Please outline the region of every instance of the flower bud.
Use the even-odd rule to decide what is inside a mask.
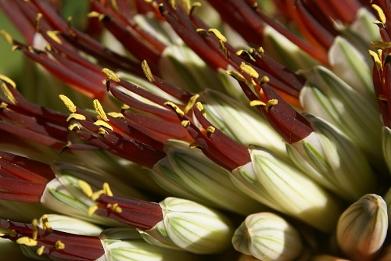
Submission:
[[[79,219],[74,218],[62,215],[52,214],[44,214],[40,219],[38,225],[40,228],[44,229],[46,225],[55,230],[60,231],[67,233],[80,235],[91,236],[97,236],[102,233],[103,229],[97,226]]]
[[[221,130],[227,135],[233,139],[245,145],[257,145],[267,149],[281,157],[286,157],[286,153],[285,144],[281,137],[260,114],[243,105],[235,100],[219,92],[209,90],[205,90],[201,95],[200,99],[205,100],[204,109],[205,115],[215,127]]]
[[[154,245],[163,246],[176,249],[181,249],[198,254],[208,254],[221,252],[229,246],[232,233],[232,229],[230,223],[222,216],[216,212],[197,203],[187,200],[170,197],[163,200],[160,204],[164,216],[163,220],[150,230],[144,231],[139,230],[142,237],[148,242]]]
[[[162,248],[146,243],[135,230],[123,228],[117,228],[113,229],[109,229],[104,231],[100,237],[105,250],[105,255],[108,260],[113,261],[132,260],[155,261],[187,260],[197,260],[196,257],[183,251],[178,251],[166,248]]]
[[[265,212],[250,215],[246,219],[236,230],[232,239],[232,244],[236,250],[247,255],[251,255],[258,259],[267,261],[268,260],[282,261],[285,260],[294,260],[299,255],[303,248],[302,242],[299,233],[288,223],[282,218],[272,213]]]
[[[337,229],[337,241],[343,252],[353,259],[357,259],[364,260],[377,253],[382,246],[386,236],[388,227],[387,206],[383,199],[379,196],[375,194],[367,194],[351,205],[341,216],[338,222]]]
[[[337,201],[329,194],[318,185],[295,168],[290,164],[275,157],[267,151],[256,149],[251,150],[251,162],[235,170],[232,176],[234,182],[239,188],[258,201],[274,209],[303,221],[323,231],[329,231],[333,229],[337,221],[341,209]]]
[[[166,146],[165,150],[167,157],[157,163],[154,167],[154,179],[159,185],[172,195],[178,196],[199,202],[210,206],[228,210],[237,213],[246,215],[261,210],[260,204],[243,193],[236,189],[229,177],[231,173],[207,158],[200,150],[193,148],[189,148],[188,144],[171,140]]]
[[[352,201],[365,194],[375,190],[376,186],[376,180],[369,166],[367,160],[358,148],[348,139],[337,131],[330,125],[316,117],[308,117],[312,122],[316,130],[304,139],[293,144],[287,145],[287,149],[290,157],[295,164],[300,169],[309,177],[318,183],[345,199]]]

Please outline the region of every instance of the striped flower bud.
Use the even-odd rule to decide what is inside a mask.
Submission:
[[[267,261],[272,260],[278,261],[295,260],[301,252],[303,248],[302,242],[299,233],[287,222],[282,218],[272,213],[265,212],[250,215],[246,219],[236,230],[232,239],[233,246],[238,251],[244,254],[253,256],[258,259]]]
[[[337,221],[341,209],[337,201],[329,194],[314,182],[288,163],[275,157],[269,152],[262,150],[253,149],[251,152],[251,162],[234,170],[232,177],[235,184],[241,189],[260,202],[270,207],[283,213],[299,219],[323,231],[329,231],[333,229]]]
[[[290,157],[297,167],[299,168],[307,175],[318,183],[329,189],[346,200],[352,201],[366,193],[373,191],[376,187],[376,180],[370,168],[367,160],[359,149],[348,139],[337,131],[330,125],[318,118],[314,117],[310,117],[310,119],[317,130],[302,140],[286,146]]]
[[[343,252],[353,259],[365,260],[371,257],[379,251],[382,246],[386,236],[388,227],[387,206],[383,199],[379,196],[375,194],[367,194],[347,208],[341,216],[338,222],[337,229],[337,240],[339,245]]]
[[[193,200],[210,206],[228,210],[237,213],[245,215],[259,211],[263,208],[260,204],[243,193],[237,190],[230,178],[230,172],[226,170],[206,157],[201,151],[195,148],[189,148],[188,144],[175,141],[171,141],[166,144],[165,151],[167,155],[164,159],[160,160],[154,167],[154,178],[157,184],[163,187],[170,194]]]
[[[164,199],[160,204],[163,212],[163,220],[156,224],[155,227],[149,230],[139,230],[143,238],[148,242],[152,244],[177,249],[179,248],[193,253],[202,254],[219,253],[229,246],[232,233],[231,225],[225,218],[216,212],[197,203],[187,200],[172,197]]]

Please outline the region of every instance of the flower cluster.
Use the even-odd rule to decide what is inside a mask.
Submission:
[[[0,0],[0,8],[19,31],[23,39],[16,39],[3,29],[0,34],[12,48],[37,65],[42,77],[48,80],[46,86],[19,88],[19,80],[0,73],[0,254],[12,260],[23,258],[58,260],[220,260],[389,260],[391,256],[390,236],[388,230],[391,219],[391,106],[391,62],[391,0],[201,0],[89,0],[85,27],[79,28],[58,13],[62,0]],[[63,109],[48,108],[46,100],[57,100]],[[28,96],[30,92],[39,92],[40,100]],[[58,81],[68,87],[59,87]]]

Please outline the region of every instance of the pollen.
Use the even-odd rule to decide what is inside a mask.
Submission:
[[[27,237],[21,237],[17,239],[16,242],[18,244],[32,247],[37,246],[38,242],[35,240],[31,238]]]
[[[149,82],[153,82],[154,81],[154,77],[150,68],[147,61],[145,60],[143,60],[141,64],[142,69],[145,75]]]
[[[187,104],[184,109],[184,113],[187,114],[193,107],[199,98],[201,96],[198,94],[194,95],[189,99],[189,100]]]
[[[16,84],[13,80],[6,76],[2,74],[0,74],[0,81],[1,79],[4,83],[5,82],[10,85],[14,88],[16,88]]]
[[[257,79],[259,78],[259,75],[257,71],[251,66],[243,62],[240,65],[240,69],[244,72],[246,73],[250,76]]]
[[[99,101],[100,100],[94,99],[93,102],[93,107],[94,105],[95,110],[98,114],[98,116],[99,116],[101,120],[108,121],[110,120],[108,119],[106,114],[103,108],[103,107]]]
[[[384,13],[384,12],[381,7],[375,4],[372,4],[372,8],[377,12],[379,20],[380,20],[380,23],[384,25],[386,22],[386,17]]]
[[[66,96],[62,94],[60,94],[59,97],[60,99],[71,113],[75,113],[77,110],[77,108],[71,100]]]
[[[58,31],[47,31],[46,33],[51,39],[59,44],[62,44],[62,42],[58,35],[59,35],[60,32]]]
[[[88,197],[91,197],[93,195],[93,191],[90,185],[86,182],[82,180],[79,180],[78,183],[79,188],[81,189],[84,194]]]
[[[16,104],[16,100],[13,94],[12,93],[4,83],[3,82],[0,86],[3,93],[6,98],[7,98],[10,103],[15,104]]]
[[[103,68],[102,71],[105,75],[107,78],[107,79],[111,80],[115,82],[120,82],[120,78],[119,77],[116,73],[111,70],[107,68]]]
[[[65,245],[62,241],[58,240],[55,242],[55,247],[57,250],[61,250],[65,249]]]

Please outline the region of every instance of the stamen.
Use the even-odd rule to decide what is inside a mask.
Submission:
[[[33,219],[32,222],[32,231],[33,229],[32,238],[35,240],[37,240],[38,236],[38,221],[37,219]]]
[[[0,30],[0,34],[5,40],[8,44],[12,45],[13,43],[13,39],[11,35],[7,32],[4,30]]]
[[[35,240],[31,238],[24,236],[26,237],[21,237],[16,240],[17,245],[18,244],[32,247],[37,246],[38,242]]]
[[[73,123],[68,126],[68,130],[72,131],[76,129],[80,130],[82,127],[82,125],[80,123],[76,122],[74,123]]]
[[[190,122],[189,120],[182,120],[181,123],[181,125],[185,128],[189,127],[191,123]]]
[[[45,246],[41,246],[36,250],[36,254],[39,256],[43,255],[45,248]]]
[[[13,87],[14,88],[16,88],[16,84],[13,80],[6,76],[2,74],[0,74],[0,80],[1,80],[7,83]]]
[[[227,42],[227,39],[218,29],[214,28],[210,28],[209,30],[208,28],[208,32],[212,33],[220,42],[225,43]]]
[[[65,245],[62,241],[58,240],[55,242],[55,247],[57,250],[61,250],[65,249]]]
[[[120,79],[116,73],[111,70],[107,68],[103,68],[102,71],[105,75],[107,78],[107,79],[111,80],[115,82],[120,82]]]
[[[108,196],[111,196],[112,198],[113,194],[112,191],[108,183],[105,182],[103,185],[103,189],[104,193]]]
[[[16,100],[13,94],[12,93],[4,83],[3,82],[0,86],[1,89],[3,93],[10,103],[15,104],[16,104]]]
[[[143,60],[141,64],[142,69],[145,75],[149,82],[153,82],[154,81],[154,77],[150,68],[146,60]]]
[[[97,19],[102,20],[104,18],[104,14],[98,13],[100,12],[93,11],[89,13],[88,13],[87,17],[92,18],[99,18]]]
[[[247,64],[244,62],[243,61],[240,65],[240,69],[244,72],[246,73],[250,76],[257,79],[259,78],[259,74],[258,73],[252,66]]]
[[[382,8],[379,6],[375,4],[371,4],[372,8],[376,11],[378,15],[379,21],[376,21],[375,23],[383,25],[386,23],[386,17],[384,12]]]
[[[381,55],[381,51],[379,48],[378,52],[377,52],[370,50],[369,51],[370,56],[372,57],[375,63],[378,68],[382,68],[383,66]]]
[[[60,32],[58,31],[47,31],[46,34],[54,41],[59,44],[62,44],[62,42],[60,38],[58,36]]]
[[[77,109],[77,108],[71,100],[66,96],[62,94],[60,94],[59,97],[60,99],[71,113],[76,113]]]
[[[122,113],[118,112],[110,112],[106,114],[114,118],[124,118],[124,115]]]
[[[92,205],[94,206],[89,207],[88,212],[88,216],[92,216],[98,209],[98,206],[96,205]]]
[[[216,128],[212,126],[208,126],[206,130],[207,132],[208,137],[210,137],[214,132],[215,134]]]
[[[185,114],[176,104],[170,101],[168,101],[163,104],[165,105],[172,108],[178,115],[183,117]]]
[[[90,185],[86,182],[82,180],[80,180],[79,179],[78,184],[80,188],[87,197],[91,197],[93,195],[93,191]]]
[[[103,127],[108,129],[112,131],[113,129],[113,127],[105,121],[101,120],[98,120],[94,122],[94,125]]]
[[[122,209],[119,205],[118,203],[114,203],[114,204],[109,203],[107,206],[107,208],[111,209],[112,211],[118,213],[122,213]]]
[[[195,94],[197,95],[193,95],[189,100],[187,104],[184,109],[184,113],[187,114],[193,107],[197,101],[200,96],[199,94]]]
[[[100,102],[98,101],[100,100],[95,99],[94,98],[93,103],[95,110],[98,114],[100,119],[104,121],[109,121],[109,119],[108,119],[106,114]]]
[[[84,115],[77,113],[71,113],[67,118],[66,120],[67,122],[73,119],[82,121],[86,120],[86,117]]]

